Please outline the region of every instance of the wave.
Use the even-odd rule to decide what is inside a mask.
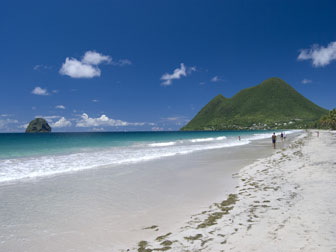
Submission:
[[[23,179],[35,178],[73,172],[101,167],[112,167],[117,165],[135,163],[179,155],[188,154],[197,151],[232,147],[249,144],[251,141],[270,137],[271,133],[264,133],[245,136],[239,142],[236,136],[228,137],[223,136],[217,137],[189,139],[175,141],[151,143],[146,145],[137,145],[113,147],[98,150],[94,149],[82,150],[77,153],[62,154],[56,155],[46,155],[35,157],[26,157],[6,159],[0,159],[0,182],[6,182]],[[298,131],[285,131],[285,134],[290,134]]]
[[[171,146],[176,144],[178,142],[162,142],[160,143],[154,143],[147,145],[153,147],[158,147]]]
[[[0,182],[6,182],[16,180],[34,178],[78,171],[101,167],[112,167],[117,165],[135,163],[179,155],[188,154],[197,151],[223,148],[248,144],[248,141],[230,141],[226,142],[218,142],[214,144],[194,144],[175,146],[175,142],[166,142],[170,144],[169,146],[159,143],[162,146],[148,147],[139,146],[127,147],[116,147],[101,151],[75,153],[64,155],[49,155],[37,157],[23,158],[0,160]]]
[[[224,140],[228,138],[224,136],[220,136],[222,137],[210,138],[201,138],[189,140],[189,141],[193,143],[202,142],[218,141]]]

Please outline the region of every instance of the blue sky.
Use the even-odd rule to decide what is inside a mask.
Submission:
[[[331,109],[336,107],[336,31],[336,1],[288,1],[284,0],[242,1],[237,0],[225,1],[174,1],[127,1],[86,1],[7,1],[1,3],[0,12],[0,86],[0,132],[24,131],[24,125],[37,116],[44,116],[52,125],[54,131],[131,130],[177,130],[189,120],[208,102],[219,93],[229,98],[240,90],[257,84],[270,77],[276,76],[282,78],[305,96],[324,108]]]

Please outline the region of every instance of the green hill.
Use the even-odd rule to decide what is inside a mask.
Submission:
[[[328,111],[318,106],[303,96],[283,80],[279,78],[271,78],[264,81],[260,84],[256,86],[242,90],[231,98],[226,98],[221,95],[217,96],[212,100],[185,126],[180,130],[218,130],[253,129],[300,128],[308,127],[318,120],[323,115],[327,114]]]

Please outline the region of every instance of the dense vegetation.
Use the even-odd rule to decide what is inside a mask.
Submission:
[[[333,109],[333,110],[329,112],[329,114],[322,117],[319,121],[318,126],[319,128],[328,129],[336,130],[336,109]]]
[[[318,106],[300,94],[286,82],[279,78],[271,78],[264,81],[260,84],[256,86],[242,90],[231,98],[226,98],[221,95],[217,96],[212,100],[185,126],[180,130],[220,130],[253,129],[300,128],[310,127],[316,123],[321,116],[326,115],[328,111]]]

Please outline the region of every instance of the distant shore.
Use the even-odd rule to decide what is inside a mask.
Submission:
[[[336,169],[335,165],[336,141],[336,132],[320,131],[318,136],[317,131],[308,131],[296,138],[294,142],[287,146],[279,149],[269,157],[261,159],[242,169],[234,176],[239,179],[239,183],[235,190],[223,200],[213,204],[207,209],[194,216],[175,232],[158,233],[156,238],[149,240],[142,240],[132,249],[123,251],[242,251],[336,251]]]

